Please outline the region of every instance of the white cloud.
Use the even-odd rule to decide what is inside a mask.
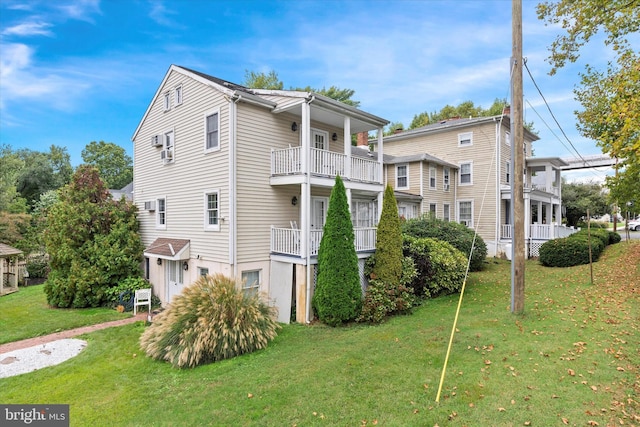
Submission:
[[[26,22],[10,27],[9,27],[2,31],[2,35],[9,36],[53,36],[53,33],[48,29],[53,26],[49,23],[41,22]]]
[[[164,26],[172,28],[185,28],[179,24],[177,20],[173,19],[173,15],[179,14],[174,10],[168,9],[162,1],[157,0],[155,1],[151,1],[151,9],[149,13],[149,17],[158,24]]]
[[[69,18],[87,22],[94,23],[93,15],[102,13],[100,9],[100,0],[75,0],[63,5],[57,5],[57,9],[61,11]]]

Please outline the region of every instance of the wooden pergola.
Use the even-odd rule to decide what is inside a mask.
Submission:
[[[0,242],[0,296],[13,292],[18,291],[18,266],[16,260],[17,256],[22,254],[22,251]]]

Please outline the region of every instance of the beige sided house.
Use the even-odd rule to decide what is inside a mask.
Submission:
[[[424,199],[420,208],[420,213],[435,212],[436,217],[454,220],[476,229],[487,245],[488,254],[492,256],[511,253],[511,157],[510,122],[508,114],[498,116],[463,119],[453,119],[384,137],[384,154],[395,156],[396,160],[426,153],[440,160],[424,160],[420,165],[410,161],[396,163],[395,170],[390,164],[387,168],[388,180],[396,189],[422,195]],[[524,174],[525,222],[526,226],[525,233],[529,256],[537,256],[539,247],[544,241],[572,233],[561,225],[561,167],[568,164],[559,158],[537,158],[532,156],[532,143],[539,138],[525,128],[524,136],[525,166]],[[446,189],[443,193],[423,191],[428,187]],[[446,188],[450,193],[447,198]]]
[[[343,177],[355,227],[355,244],[362,266],[375,247],[376,227],[381,209],[384,182],[382,156],[351,146],[351,136],[356,133],[382,130],[388,121],[318,94],[306,92],[249,89],[187,68],[171,65],[134,133],[134,202],[139,208],[140,233],[145,247],[145,270],[157,296],[166,304],[187,285],[202,275],[220,273],[242,280],[246,292],[263,292],[279,310],[279,321],[311,321],[311,302],[317,257],[330,194],[336,175]],[[383,153],[383,139],[376,142]]]

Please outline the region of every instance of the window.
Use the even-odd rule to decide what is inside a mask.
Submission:
[[[408,165],[404,164],[405,165],[397,165],[396,168],[396,180],[397,178],[396,188],[400,189],[401,188],[405,188],[405,189],[409,187],[408,176]]]
[[[367,201],[353,200],[351,208],[351,218],[354,227],[375,227],[377,222],[377,201]]]
[[[175,101],[176,105],[181,105],[182,103],[182,86],[180,85],[175,88]]]
[[[251,271],[244,271],[241,273],[242,283],[242,289],[245,294],[252,296],[257,295],[260,287],[261,281],[261,270],[253,270]]]
[[[208,230],[216,230],[216,231],[220,229],[220,209],[219,190],[208,192],[205,195],[205,229]]]
[[[463,185],[468,185],[472,184],[472,164],[471,162],[467,162],[465,163],[461,163],[460,166],[460,184]]]
[[[511,141],[510,132],[505,132],[505,143],[508,147],[509,146],[511,145]]]
[[[462,133],[458,134],[458,142],[459,146],[469,146],[473,145],[473,136],[472,132],[464,132],[466,133]]]
[[[472,201],[458,201],[459,222],[471,228],[473,227],[473,206]]]
[[[161,157],[164,161],[166,163],[172,162],[174,158],[174,134],[173,130],[164,133],[163,137],[164,141],[164,149],[161,154]]]
[[[398,206],[398,214],[401,219],[406,219],[407,211],[407,210],[406,206]]]
[[[435,165],[430,165],[429,170],[429,187],[432,189],[436,189],[436,187],[437,169]]]
[[[505,177],[506,183],[509,184],[510,182],[511,166],[509,161],[507,161],[505,167],[505,172],[506,176]]]
[[[163,103],[164,109],[165,111],[169,110],[171,106],[170,101],[170,92],[165,92],[167,93],[164,93]]]
[[[444,191],[449,191],[450,177],[450,171],[449,167],[444,167],[443,170],[443,187]]]
[[[166,198],[160,198],[156,200],[156,224],[157,228],[166,229]]]
[[[436,218],[437,210],[437,204],[435,203],[430,203],[429,206],[429,216],[432,218]]]
[[[444,204],[443,207],[443,217],[444,221],[450,221],[450,205],[448,204]]]
[[[218,150],[220,149],[219,136],[219,112],[217,111],[205,115],[205,152]]]
[[[206,277],[209,273],[209,269],[207,268],[202,267],[198,267],[198,275],[201,277]]]

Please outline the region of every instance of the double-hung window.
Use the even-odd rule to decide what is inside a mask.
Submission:
[[[443,170],[443,187],[444,191],[449,191],[450,187],[450,168],[448,167],[444,167]]]
[[[405,164],[401,165],[396,165],[396,189],[406,189],[409,187],[408,174],[408,165]]]
[[[466,132],[464,133],[459,133],[458,136],[458,144],[460,147],[469,146],[473,145],[473,133],[471,132]]]
[[[205,208],[205,230],[209,230],[218,231],[220,228],[220,195],[219,190],[213,190],[206,193],[204,198]]]
[[[181,105],[183,101],[183,92],[182,85],[180,85],[175,88],[175,104],[177,105]]]
[[[166,198],[158,198],[156,201],[156,228],[162,229],[166,229]]]
[[[171,106],[170,96],[170,92],[165,92],[163,98],[163,105],[164,111],[166,111],[170,110]]]
[[[250,296],[257,295],[259,291],[261,282],[261,270],[252,270],[250,271],[244,271],[241,273],[242,285],[242,289],[244,293]]]
[[[219,111],[215,110],[217,111],[212,111],[205,114],[205,147],[204,145],[205,152],[215,151],[220,149],[219,121]]]
[[[473,227],[473,202],[470,200],[460,200],[458,203],[459,222],[471,228]]]
[[[430,189],[436,189],[437,171],[437,169],[435,165],[430,165],[429,168],[429,185]]]
[[[435,203],[430,203],[429,206],[429,216],[432,218],[436,218],[437,212],[437,204]]]
[[[468,161],[470,162],[465,162],[460,164],[460,173],[459,171],[460,179],[460,185],[470,185],[473,183],[472,176],[472,162]]]
[[[443,217],[444,221],[450,221],[450,205],[448,204],[444,204],[443,207]]]

